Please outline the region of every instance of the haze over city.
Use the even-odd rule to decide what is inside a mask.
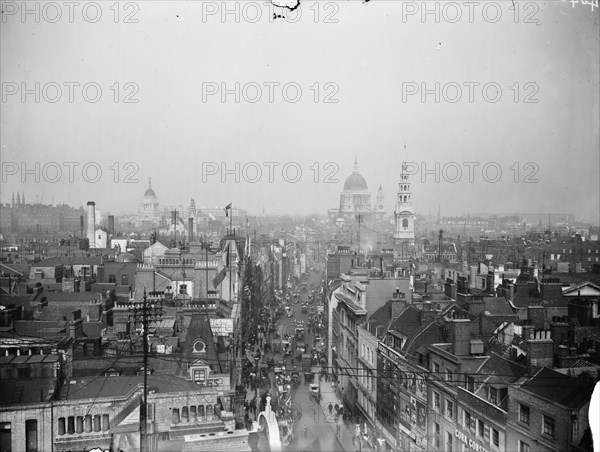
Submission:
[[[493,8],[459,8],[460,19],[451,22],[457,11],[440,7],[439,14],[423,15],[420,3],[375,1],[302,5],[300,20],[272,20],[269,7],[244,8],[225,16],[219,2],[142,2],[121,11],[116,24],[114,11],[106,9],[98,22],[90,23],[77,8],[70,24],[67,8],[57,24],[42,20],[55,12],[42,10],[40,23],[21,19],[22,12],[6,8],[2,25],[2,202],[7,203],[12,193],[26,191],[29,201],[62,202],[79,207],[92,198],[106,211],[121,213],[135,211],[150,178],[161,204],[187,204],[193,196],[199,205],[220,206],[231,201],[253,213],[295,214],[324,213],[334,205],[357,155],[360,170],[373,194],[381,183],[388,211],[393,209],[402,161],[416,162],[419,171],[412,177],[415,207],[419,213],[465,214],[471,212],[558,212],[566,210],[592,222],[598,217],[599,194],[598,63],[597,11],[587,5],[564,2],[517,3],[517,11],[507,2],[499,2],[499,20]],[[94,83],[87,94],[93,98],[97,84],[102,91],[95,103],[84,100],[83,85]],[[73,161],[73,182],[69,181],[68,163]],[[72,86],[73,103],[69,101],[69,82]],[[32,173],[23,173],[22,162]],[[81,168],[93,164],[84,175]]]
[[[174,451],[289,452],[600,452],[600,65],[599,0],[406,1],[402,0],[0,1],[0,452],[76,451],[163,452]]]

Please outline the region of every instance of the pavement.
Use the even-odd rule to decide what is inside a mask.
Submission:
[[[344,423],[342,415],[336,422],[334,416],[329,414],[329,404],[331,404],[334,408],[336,404],[340,406],[343,404],[338,397],[334,387],[332,386],[331,382],[326,382],[324,378],[321,381],[321,397],[320,406],[322,410],[324,418],[328,421],[327,423],[331,428],[332,432],[335,436],[338,443],[345,452],[354,452],[356,448],[352,441],[354,434],[351,423]],[[335,407],[331,412],[335,414]]]

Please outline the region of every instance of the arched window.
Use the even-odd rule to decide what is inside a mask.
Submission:
[[[403,228],[407,228],[408,226],[408,221],[407,219],[403,219],[402,224]]]
[[[94,415],[93,420],[93,428],[94,432],[100,432],[101,430],[101,416],[99,415]]]
[[[205,419],[205,412],[204,405],[198,405],[197,416],[198,414],[198,420],[200,421],[204,421]]]
[[[178,424],[180,421],[179,410],[178,408],[174,408],[172,411],[172,424]]]
[[[60,417],[58,420],[58,435],[64,435],[66,431],[65,425],[66,427],[65,419],[64,417]]]

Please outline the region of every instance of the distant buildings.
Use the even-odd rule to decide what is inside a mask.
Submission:
[[[339,225],[349,222],[354,222],[359,214],[362,218],[361,221],[380,221],[384,220],[387,214],[384,204],[384,197],[381,185],[380,184],[374,205],[372,205],[371,194],[366,181],[363,176],[359,173],[357,159],[355,158],[353,173],[345,180],[343,191],[340,194],[340,198],[339,207],[335,208],[329,209],[328,214],[330,221]]]
[[[16,199],[13,193],[12,202],[9,204],[0,204],[0,231],[5,234],[7,233],[28,232],[40,234],[59,232],[65,232],[80,233],[81,226],[80,221],[80,217],[85,214],[84,208],[74,208],[67,205],[44,205],[40,203],[34,204],[26,204],[24,192],[22,196],[17,193]]]

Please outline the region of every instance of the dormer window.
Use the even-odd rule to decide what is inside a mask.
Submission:
[[[193,369],[193,376],[192,378],[194,382],[198,383],[202,383],[206,381],[206,371],[205,367],[200,369]]]
[[[142,366],[137,370],[136,375],[140,376],[144,375],[144,366]],[[152,369],[148,368],[146,368],[146,375],[152,375]]]
[[[492,387],[490,387],[489,390],[489,399],[490,403],[495,404],[493,405],[498,405],[498,391],[496,388]]]
[[[105,377],[116,377],[120,376],[120,372],[118,369],[114,368],[110,368],[105,371]]]

